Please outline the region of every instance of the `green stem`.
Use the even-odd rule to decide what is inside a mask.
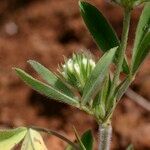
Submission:
[[[112,83],[111,90],[111,91],[108,98],[110,102],[108,105],[108,109],[109,111],[110,107],[112,107],[113,104],[111,99],[112,99],[113,96],[116,88],[118,84],[119,79],[121,70],[122,70],[123,61],[125,56],[125,52],[127,45],[128,36],[130,24],[131,13],[131,9],[129,9],[125,8],[124,11],[123,29],[121,41],[121,45],[120,45],[118,53],[119,53],[118,56],[118,61],[116,69]]]
[[[110,150],[110,146],[112,133],[112,129],[111,124],[103,124],[99,126],[100,137],[99,150]]]
[[[64,136],[60,134],[55,131],[44,128],[42,128],[35,126],[30,126],[32,127],[28,127],[30,128],[40,132],[43,132],[48,134],[53,135],[68,143],[70,145],[76,150],[80,150],[79,149],[78,145],[74,143]]]
[[[113,82],[113,86],[112,90],[114,91],[117,85],[117,83],[119,80],[120,73],[122,69],[123,62],[125,54],[125,52],[127,45],[128,36],[130,24],[131,12],[131,10],[129,9],[125,9],[124,12],[123,28],[121,43],[119,54],[119,55],[118,59],[119,58],[116,71],[114,77]]]

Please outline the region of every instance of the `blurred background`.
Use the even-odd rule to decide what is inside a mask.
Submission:
[[[42,96],[24,84],[16,75],[12,68],[13,67],[20,67],[36,77],[38,77],[27,63],[27,60],[33,59],[38,61],[55,72],[59,63],[63,63],[63,56],[70,57],[72,53],[81,49],[87,49],[93,53],[97,57],[101,55],[91,37],[87,31],[81,17],[80,17],[77,0],[1,0],[0,3],[0,128],[5,128],[34,125],[40,126],[56,130],[68,136],[73,140],[75,138],[72,127],[74,125],[80,133],[92,127],[93,134],[94,134],[97,142],[98,138],[96,134],[97,128],[96,122],[90,117],[84,113],[76,109],[60,103],[48,99]],[[146,150],[150,149],[150,113],[145,109],[126,96],[124,96],[117,108],[113,117],[113,127],[112,150],[124,150],[126,146],[132,143],[135,147],[136,150]],[[90,2],[99,7],[112,24],[120,38],[122,28],[122,10],[117,6],[110,4],[109,1],[97,0],[90,0]],[[141,95],[149,101],[150,99],[150,59],[147,58],[141,67],[136,79],[131,87],[134,91]],[[142,6],[133,11],[129,41],[128,52],[127,54],[130,61],[133,40],[137,22],[142,9]],[[45,142],[48,148],[54,150],[61,150],[67,145],[53,136],[44,136]]]

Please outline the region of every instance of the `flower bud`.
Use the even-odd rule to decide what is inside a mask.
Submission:
[[[72,58],[68,59],[65,63],[66,64],[61,65],[61,68],[60,66],[59,71],[61,75],[65,80],[68,83],[75,88],[81,93],[83,92],[83,89],[86,82],[95,66],[95,62],[91,57],[84,54],[85,53],[80,54],[81,53],[77,54],[73,54]]]

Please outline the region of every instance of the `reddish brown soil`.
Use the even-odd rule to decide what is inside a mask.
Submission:
[[[49,128],[64,133],[73,140],[75,137],[72,128],[74,124],[80,133],[91,127],[97,141],[98,135],[96,136],[97,126],[94,120],[90,117],[76,109],[70,107],[64,104],[58,103],[52,100],[49,100],[35,92],[28,87],[17,77],[12,69],[12,67],[16,66],[24,69],[36,77],[37,76],[28,65],[26,61],[29,59],[37,60],[54,71],[56,71],[57,65],[63,61],[63,55],[70,56],[74,50],[75,51],[86,48],[91,50],[96,56],[99,54],[97,48],[86,29],[79,14],[78,5],[76,0],[7,0],[3,1],[0,1],[0,127],[12,127],[36,125]],[[127,145],[131,143],[134,145],[136,150],[146,150],[150,149],[150,113],[145,110],[128,98],[124,97],[118,106],[113,117],[113,127],[112,150],[124,150]],[[148,99],[150,99],[150,61],[148,58],[141,68],[134,83],[132,84],[133,89]],[[114,6],[100,0],[90,0],[102,10],[113,25],[120,37],[122,26],[122,11]],[[62,150],[66,144],[51,135],[51,137],[45,136],[46,145],[53,150]],[[138,8],[133,13],[129,44],[132,44],[134,36],[135,26],[142,8]],[[132,47],[129,45],[129,59],[130,57],[130,51]]]

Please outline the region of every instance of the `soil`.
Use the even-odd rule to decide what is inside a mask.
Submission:
[[[58,131],[66,135],[74,141],[75,137],[72,126],[75,126],[80,134],[91,127],[97,142],[98,136],[96,133],[98,128],[94,119],[79,110],[46,98],[40,95],[24,84],[16,75],[12,68],[13,67],[19,67],[25,70],[35,77],[38,77],[36,73],[31,69],[27,63],[27,60],[32,59],[37,60],[55,72],[59,63],[63,63],[63,56],[70,57],[72,53],[80,50],[81,49],[88,49],[97,57],[101,54],[87,31],[79,13],[78,5],[78,1],[68,0],[7,0],[3,1],[0,1],[0,128],[5,128],[34,125],[44,127]],[[113,127],[112,150],[124,150],[130,143],[134,144],[135,150],[146,150],[150,149],[150,113],[128,98],[129,97],[124,96],[118,106],[113,117]],[[147,58],[141,67],[139,72],[135,80],[131,86],[137,93],[150,100],[150,59]],[[122,10],[114,5],[111,5],[108,1],[92,0],[91,2],[102,10],[107,18],[108,18],[117,32],[118,36],[120,37],[122,28]],[[131,27],[128,50],[128,57],[130,61],[133,40],[137,22],[142,8],[140,7],[133,12]],[[62,150],[67,145],[57,138],[52,136],[44,136],[45,142],[48,148],[54,150]]]

